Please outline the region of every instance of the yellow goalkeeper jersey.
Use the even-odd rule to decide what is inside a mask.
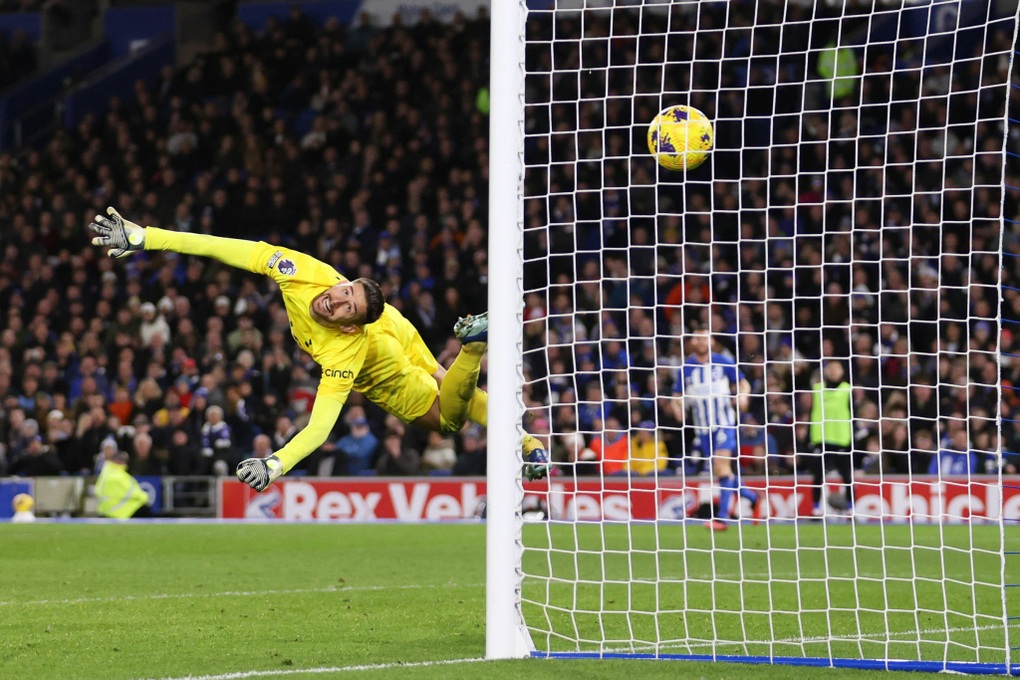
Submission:
[[[323,369],[316,398],[327,397],[344,404],[352,388],[408,423],[428,411],[438,393],[438,385],[431,375],[439,365],[411,323],[395,308],[387,303],[380,319],[351,333],[324,327],[311,318],[310,307],[313,299],[329,287],[348,280],[328,264],[294,250],[266,243],[229,239],[229,254],[222,247],[228,240],[217,237],[179,233],[148,227],[146,235],[146,248],[212,256],[228,264],[271,277],[280,287],[294,339]]]

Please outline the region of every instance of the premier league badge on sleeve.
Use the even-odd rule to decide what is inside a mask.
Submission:
[[[288,276],[292,276],[296,274],[297,270],[296,264],[292,260],[284,258],[279,261],[277,268],[280,273]]]

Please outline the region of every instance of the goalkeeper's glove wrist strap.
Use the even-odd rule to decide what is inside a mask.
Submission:
[[[270,481],[273,481],[284,474],[284,464],[275,454],[268,457],[265,461],[265,463],[269,473]]]

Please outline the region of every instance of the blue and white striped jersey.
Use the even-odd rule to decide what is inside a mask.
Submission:
[[[706,431],[726,427],[737,427],[737,417],[735,399],[740,384],[745,378],[732,357],[718,353],[711,353],[709,362],[703,364],[693,355],[689,356],[680,368],[673,394],[686,396],[685,405],[689,408],[695,430]]]

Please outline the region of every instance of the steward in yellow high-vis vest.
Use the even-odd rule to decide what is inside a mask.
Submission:
[[[824,515],[821,500],[825,477],[830,468],[837,470],[846,488],[844,494],[828,494],[829,505],[838,510],[847,510],[853,506],[853,460],[852,387],[844,380],[845,372],[840,361],[830,360],[824,366],[822,380],[814,385],[809,438],[813,451],[806,455],[805,466],[812,474],[813,511],[816,516]]]
[[[95,495],[98,500],[98,513],[105,517],[117,519],[129,519],[137,514],[151,517],[151,513],[138,511],[143,508],[148,509],[149,499],[147,494],[141,487],[136,479],[127,472],[127,453],[119,452],[104,463],[94,488]]]

